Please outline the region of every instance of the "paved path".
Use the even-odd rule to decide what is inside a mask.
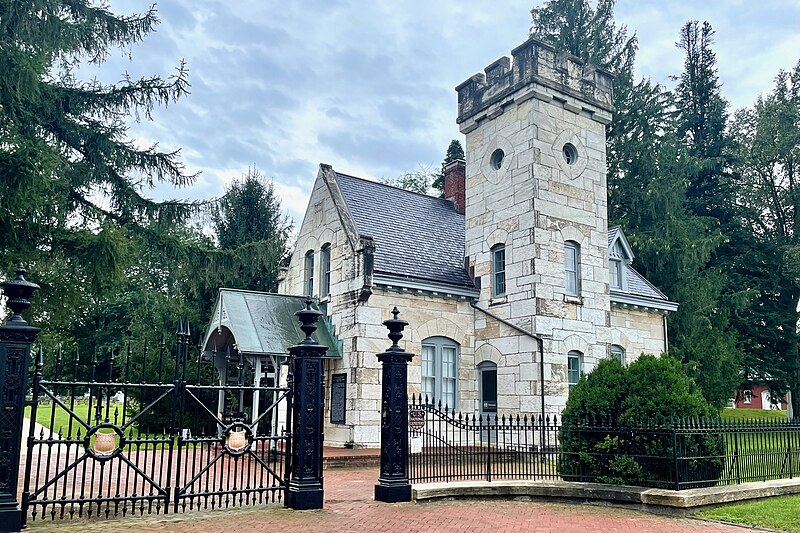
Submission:
[[[422,503],[383,504],[372,500],[372,490],[378,474],[374,468],[334,469],[325,472],[326,497],[325,508],[320,511],[291,511],[278,506],[222,511],[198,512],[175,515],[128,518],[111,521],[94,521],[36,522],[30,526],[29,532],[56,531],[60,533],[131,532],[139,533],[172,531],[180,533],[251,532],[311,533],[402,532],[414,533],[431,532],[485,533],[526,532],[592,532],[643,533],[722,532],[739,533],[756,530],[690,519],[663,517],[618,508],[590,505],[528,501],[483,500],[451,500]]]

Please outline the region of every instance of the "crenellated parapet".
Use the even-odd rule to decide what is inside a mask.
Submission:
[[[571,54],[556,52],[552,46],[533,37],[511,51],[512,59],[503,56],[485,68],[484,72],[474,75],[456,87],[458,95],[458,112],[457,123],[461,124],[471,119],[481,119],[477,115],[484,111],[493,114],[491,107],[501,108],[509,103],[535,97],[545,100],[560,100],[565,108],[577,113],[584,109],[595,116],[599,121],[607,123],[613,110],[612,99],[612,89],[613,75],[607,70],[586,63]]]

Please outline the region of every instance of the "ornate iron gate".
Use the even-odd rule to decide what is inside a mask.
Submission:
[[[51,372],[45,372],[41,351],[37,360],[32,386],[32,404],[22,499],[23,515],[33,520],[156,514],[284,501],[290,473],[290,454],[291,389],[280,385],[280,366],[241,354],[198,354],[189,348],[189,329],[180,328],[175,350],[168,350],[163,343],[153,349],[145,345],[134,351],[130,344],[122,355],[111,353],[84,363],[77,355],[69,360],[59,352]],[[32,423],[38,418],[44,425]]]

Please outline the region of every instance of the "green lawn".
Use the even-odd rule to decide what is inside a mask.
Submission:
[[[776,420],[785,421],[787,417],[787,412],[783,410],[742,409],[724,408],[721,415],[723,419],[736,420]]]
[[[37,422],[46,428],[51,429],[51,427],[56,435],[60,430],[65,438],[75,438],[80,429],[81,435],[85,435],[86,431],[83,425],[74,418],[65,409],[58,405],[44,403],[37,406]],[[76,402],[72,409],[81,419],[93,426],[95,413],[94,407],[89,413],[87,401],[82,400]],[[112,406],[109,413],[110,422],[114,422],[114,411],[116,407],[121,411],[121,406]],[[31,411],[31,407],[26,407],[25,416],[30,418]],[[101,414],[101,421],[105,419],[105,406]],[[121,421],[122,414],[120,411],[119,420]],[[45,437],[49,436],[45,431]],[[40,437],[37,433],[36,438]]]
[[[775,497],[757,501],[738,504],[729,505],[699,512],[697,516],[707,518],[732,522],[744,525],[794,532],[800,532],[800,496],[787,496],[785,497]]]
[[[46,428],[51,429],[56,433],[61,430],[64,437],[69,438],[77,434],[79,428],[84,435],[86,431],[82,425],[73,418],[71,432],[70,429],[70,418],[72,418],[66,410],[59,406],[54,404],[43,404],[37,405],[37,412],[36,421]],[[84,401],[74,403],[74,410],[82,419],[86,420],[88,404]],[[31,411],[31,407],[27,407],[24,415],[30,419]]]

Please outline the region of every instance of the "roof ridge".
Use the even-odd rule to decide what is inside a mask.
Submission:
[[[439,201],[452,203],[451,201],[446,199],[406,189],[405,189],[370,179],[365,178],[344,173],[338,171],[334,171],[338,176],[342,176],[377,185],[385,187],[406,193],[415,195]]]
[[[281,293],[265,291],[261,291],[248,289],[242,289],[227,287],[220,287],[217,292],[225,291],[230,292],[245,293],[281,297],[302,298],[306,298],[306,296],[298,295],[293,295]]]

